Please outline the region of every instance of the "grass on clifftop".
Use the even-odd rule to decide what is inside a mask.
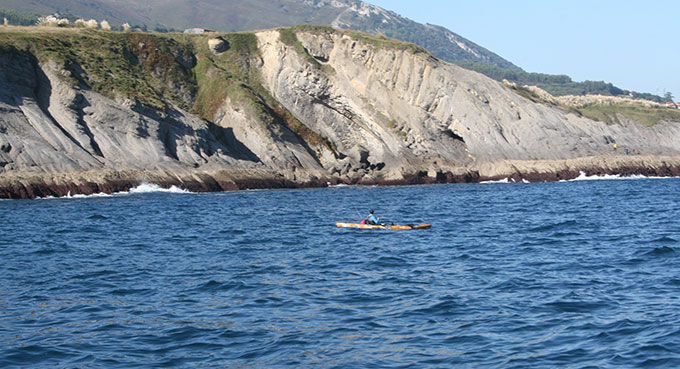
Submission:
[[[315,66],[320,67],[321,65],[318,60],[317,60],[311,55],[309,53],[297,37],[295,29],[291,28],[280,28],[278,29],[280,40],[281,42],[289,46],[292,46],[298,54],[303,56],[310,63]]]
[[[279,33],[280,41],[289,46],[292,46],[298,54],[304,57],[309,64],[319,69],[320,70],[330,74],[334,73],[336,71],[329,65],[323,64],[313,56],[309,52],[299,40],[297,36],[297,31],[302,30],[315,33],[326,33],[335,31],[332,28],[323,26],[296,26],[294,27],[276,29]]]
[[[279,31],[283,30],[287,32],[295,33],[299,31],[317,34],[324,34],[335,33],[343,35],[347,35],[355,39],[369,44],[377,49],[384,48],[389,48],[401,50],[410,50],[416,53],[422,52],[430,54],[426,49],[413,43],[399,40],[382,35],[374,35],[355,30],[347,29],[337,29],[326,26],[301,25],[279,29]],[[287,43],[283,39],[282,37],[282,42]]]
[[[250,64],[260,59],[256,34],[248,33],[191,35],[175,33],[159,34],[103,31],[88,29],[38,27],[5,27],[0,30],[0,48],[8,51],[15,50],[33,55],[40,63],[50,61],[57,62],[66,72],[63,76],[64,80],[73,85],[89,88],[113,99],[129,99],[139,104],[163,111],[169,108],[171,104],[193,112],[210,122],[215,122],[217,111],[229,96],[234,105],[245,109],[274,133],[279,131],[278,125],[285,126],[311,147],[325,147],[335,152],[331,143],[298,120],[272,97],[262,84],[258,69]],[[229,49],[216,56],[208,49],[208,40],[214,37],[222,37],[229,45]],[[298,47],[299,42],[294,34],[288,34],[284,30],[284,38]]]
[[[675,122],[680,123],[680,110],[676,109],[670,109],[663,106],[657,107],[647,107],[643,103],[634,101],[608,104],[592,104],[578,108],[571,106],[564,105],[550,101],[544,99],[531,90],[521,86],[507,86],[519,95],[535,103],[542,104],[560,109],[568,113],[572,113],[596,121],[605,123],[609,125],[621,124],[618,114],[648,127],[654,126],[662,121]]]
[[[604,122],[610,125],[617,124],[621,124],[618,116],[619,114],[628,118],[636,121],[646,126],[654,126],[662,121],[675,122],[680,123],[680,110],[663,107],[646,107],[639,105],[598,105],[594,104],[578,109],[585,117],[594,120]]]
[[[415,54],[420,53],[430,54],[427,50],[422,47],[412,43],[397,40],[382,35],[378,36],[364,33],[352,30],[345,30],[344,32],[353,38],[371,45],[376,49],[385,49],[383,48],[409,51]]]
[[[228,95],[234,101],[250,106],[257,115],[264,115],[262,108],[255,97],[247,86],[251,83],[250,58],[258,54],[256,37],[252,34],[229,34],[220,36],[229,44],[229,49],[220,55],[213,55],[207,47],[208,37],[199,37],[195,39],[197,63],[194,71],[197,87],[197,92],[194,104],[194,110],[203,118],[210,121],[214,121],[217,110],[224,102]]]
[[[277,29],[280,35],[280,40],[285,44],[294,47],[299,54],[304,56],[311,62],[317,65],[321,65],[314,57],[309,54],[297,37],[297,32],[305,32],[315,34],[329,34],[334,33],[349,36],[356,40],[360,41],[369,45],[375,49],[387,49],[406,50],[415,53],[423,53],[430,54],[427,50],[415,44],[398,40],[380,35],[373,35],[354,30],[342,30],[324,26],[299,25],[297,26]]]
[[[168,37],[137,33],[121,33],[82,29],[57,30],[44,27],[21,27],[27,32],[0,32],[0,45],[28,52],[36,57],[39,63],[51,60],[60,64],[71,75],[63,77],[72,84],[82,84],[96,91],[112,98],[123,97],[157,109],[164,109],[168,101],[183,107],[188,107],[187,101],[177,93],[186,89],[190,94],[194,84],[191,72],[176,62],[173,53],[191,53],[192,45],[185,41],[179,42]]]
[[[311,147],[325,147],[335,152],[333,145],[325,138],[312,130],[301,122],[282,106],[275,99],[262,84],[258,70],[250,64],[254,58],[258,56],[257,37],[250,33],[221,34],[230,46],[227,51],[218,55],[213,55],[207,48],[207,37],[201,43],[196,45],[197,64],[194,70],[198,88],[194,106],[194,110],[206,120],[214,121],[217,111],[228,96],[234,104],[246,109],[267,127],[277,131],[276,125],[283,125],[299,137]],[[289,42],[300,44],[295,35],[286,34]]]

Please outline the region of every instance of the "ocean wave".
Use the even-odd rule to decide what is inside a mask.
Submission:
[[[93,198],[98,198],[111,197],[115,195],[113,194],[99,193],[86,195],[84,194],[73,194],[72,195],[70,191],[64,196],[53,196],[37,197],[34,199],[39,200],[62,199],[72,199]]]
[[[75,367],[106,363],[110,367],[158,366],[285,367],[369,367],[378,365],[420,367],[536,367],[639,366],[676,367],[678,356],[663,349],[678,346],[680,312],[675,303],[680,280],[677,270],[680,240],[676,227],[680,209],[673,204],[680,181],[652,181],[519,185],[452,185],[384,188],[378,192],[361,188],[270,191],[187,195],[162,193],[87,200],[19,201],[1,205],[6,211],[0,253],[6,271],[0,280],[4,288],[0,303],[7,310],[0,328],[0,366]],[[329,221],[353,213],[352,204],[375,207],[395,216],[416,218],[425,213],[443,226],[424,234],[337,234]]]
[[[574,220],[567,220],[559,222],[546,224],[530,228],[528,232],[534,233],[539,232],[544,232],[558,229],[562,229],[566,228],[569,229],[578,225],[578,221]],[[575,233],[570,233],[567,235],[572,235]]]
[[[558,299],[558,300],[544,304],[544,306],[549,308],[558,313],[589,313],[598,310],[604,309],[612,306],[612,304],[606,301],[600,300],[591,301],[577,300],[566,300]]]
[[[588,175],[584,172],[580,171],[578,177],[571,179],[557,181],[560,182],[585,181],[610,180],[624,180],[647,179],[661,179],[676,178],[674,177],[660,177],[656,176],[634,175],[628,175],[618,174],[614,175],[610,174],[602,175]],[[480,181],[481,184],[496,184],[503,183],[507,184],[520,183],[531,183],[525,179],[518,181],[509,177],[508,177],[497,180]]]
[[[623,175],[619,174],[615,175],[595,175],[589,176],[584,172],[580,170],[580,175],[573,179],[559,181],[562,182],[583,181],[606,180],[621,180],[644,179],[656,179],[673,178],[671,177],[660,177],[640,175]]]
[[[482,184],[486,184],[505,183],[531,183],[523,178],[521,181],[517,181],[512,178],[502,178],[504,179],[496,180],[483,181],[479,182]]]
[[[127,193],[133,194],[156,193],[160,192],[163,193],[190,194],[191,192],[173,185],[168,188],[164,188],[156,184],[152,183],[143,182],[143,183],[137,186],[130,189]],[[123,194],[127,192],[120,192]]]
[[[137,194],[162,193],[181,194],[193,194],[195,193],[173,185],[169,188],[165,188],[153,183],[143,182],[142,183],[134,187],[127,191],[122,191],[109,194],[101,192],[99,193],[84,195],[86,194],[73,194],[69,191],[66,196],[58,197],[51,196],[41,197],[36,197],[36,199],[77,199],[100,198],[107,198],[126,195]]]
[[[672,255],[676,253],[676,249],[668,246],[661,246],[663,247],[658,247],[646,252],[644,252],[643,256],[665,256]]]
[[[674,259],[677,252],[675,248],[667,246],[663,246],[650,249],[638,250],[633,257],[627,260],[627,264],[639,264],[652,261],[661,261],[669,259]]]
[[[78,194],[72,195],[70,191],[69,191],[67,195],[62,198],[66,198],[68,199],[89,198],[95,198],[112,197],[113,195],[111,194],[101,193],[86,195],[82,194]]]
[[[399,257],[393,256],[381,256],[377,260],[373,260],[368,264],[373,267],[380,267],[387,268],[394,267],[394,268],[407,266],[409,264],[406,260]]]
[[[214,293],[224,291],[235,291],[251,289],[252,287],[241,281],[217,282],[219,281],[211,280],[195,288],[197,291]]]
[[[678,243],[678,240],[668,236],[663,236],[663,237],[650,241],[653,243],[664,243],[662,244],[671,243]]]

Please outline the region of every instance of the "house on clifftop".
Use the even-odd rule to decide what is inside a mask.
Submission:
[[[194,28],[185,29],[183,33],[188,34],[198,34],[211,33],[215,33],[216,31],[214,30],[196,27]]]

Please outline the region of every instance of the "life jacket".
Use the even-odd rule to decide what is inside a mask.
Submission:
[[[362,224],[366,224],[367,223],[366,219],[364,219],[359,223]]]

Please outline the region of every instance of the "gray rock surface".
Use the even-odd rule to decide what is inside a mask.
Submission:
[[[484,76],[438,60],[425,53],[414,52],[410,49],[377,47],[341,33],[298,33],[298,37],[308,52],[327,68],[317,68],[278,40],[277,31],[258,33],[264,62],[262,68],[265,84],[282,104],[313,129],[330,138],[343,153],[356,160],[362,152],[368,152],[368,162],[383,163],[392,176],[427,168],[454,172],[459,167],[510,160],[562,160],[583,157],[620,155],[625,147],[647,155],[677,155],[680,150],[680,123],[663,122],[651,128],[622,117],[622,125],[611,126],[527,100],[504,86]],[[612,150],[615,142],[621,151]]]
[[[680,165],[680,122],[662,122],[649,128],[620,115],[621,125],[608,125],[525,99],[511,89],[484,76],[441,61],[415,47],[374,44],[346,32],[298,31],[297,36],[306,52],[281,42],[277,30],[257,32],[259,54],[252,64],[269,94],[304,126],[326,140],[327,146],[312,143],[283,125],[269,123],[243,101],[227,96],[220,104],[213,119],[207,120],[169,103],[170,108],[162,112],[138,105],[123,96],[114,99],[69,82],[64,66],[49,60],[38,61],[31,53],[6,50],[0,52],[0,156],[0,196],[32,197],[32,187],[45,184],[86,192],[104,188],[105,183],[153,181],[190,186],[204,190],[266,186],[321,185],[327,182],[363,183],[409,183],[412,175],[435,180],[453,180],[444,173],[469,180],[513,175],[517,173],[551,173],[601,169],[614,172],[619,168],[673,168]],[[224,46],[213,40],[208,41],[216,55]],[[622,156],[624,148],[634,149],[638,156]],[[283,119],[272,112],[268,120]],[[96,184],[83,189],[82,183]]]

